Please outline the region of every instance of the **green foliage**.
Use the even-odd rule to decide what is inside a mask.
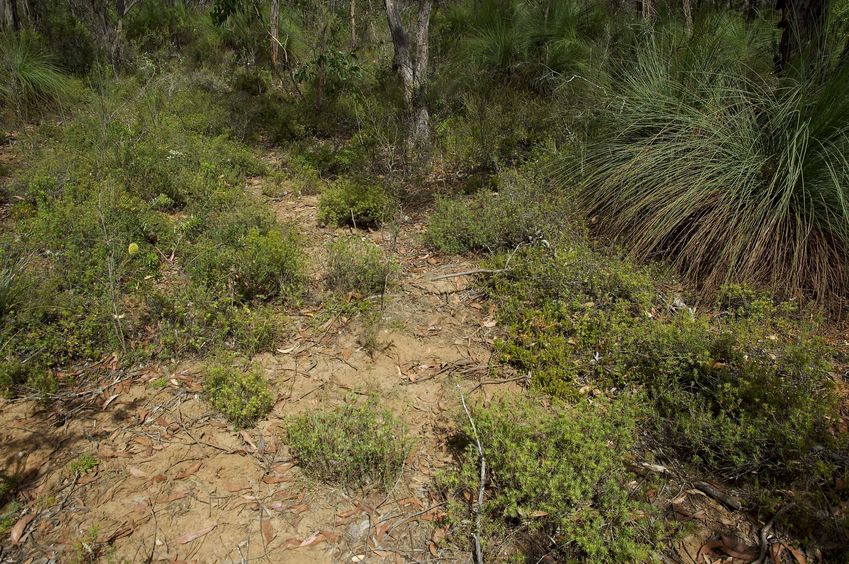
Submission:
[[[553,240],[571,235],[579,231],[576,223],[572,218],[566,195],[554,190],[538,176],[507,170],[499,175],[497,181],[499,191],[495,194],[479,194],[468,202],[442,199],[437,200],[436,208],[430,218],[425,240],[432,247],[443,252],[458,253],[483,250],[492,252],[512,248],[525,243],[542,240]]]
[[[391,199],[379,185],[352,179],[340,179],[324,191],[319,200],[319,221],[325,224],[363,228],[377,227],[387,218],[391,205]]]
[[[349,487],[387,489],[398,479],[411,444],[403,427],[390,412],[379,407],[376,400],[358,404],[350,402],[331,408],[311,411],[291,418],[285,427],[287,440],[305,473],[318,479],[332,484]]]
[[[600,5],[588,2],[559,2],[555,0],[535,2],[518,2],[514,0],[461,1],[447,9],[438,28],[442,31],[441,44],[448,52],[448,56],[457,77],[501,79],[526,88],[543,87],[546,83],[555,84],[560,75],[583,73],[592,55],[593,47],[590,40],[603,34],[604,22]],[[618,14],[625,20],[626,14]]]
[[[756,485],[759,492],[793,487],[803,492],[831,490],[840,471],[836,463],[847,446],[829,430],[838,413],[830,372],[833,352],[800,317],[791,303],[779,303],[740,286],[726,287],[720,299],[721,317],[696,314],[677,298],[663,299],[646,271],[614,257],[601,255],[580,244],[523,249],[511,255],[509,269],[493,276],[487,287],[498,304],[499,318],[507,336],[498,346],[502,359],[533,375],[534,385],[555,396],[574,400],[585,394],[626,394],[635,389],[644,390],[649,407],[647,429],[675,455],[721,478]],[[802,492],[795,499],[811,515],[823,500]],[[493,266],[504,268],[507,255],[493,260]]]
[[[26,363],[16,359],[8,359],[0,362],[0,396],[13,397],[27,388],[36,392],[48,393],[55,390],[55,381],[51,384],[51,378],[45,374],[45,370],[31,363]]]
[[[364,297],[384,293],[389,276],[393,270],[393,264],[383,258],[383,253],[379,247],[367,240],[357,237],[351,237],[332,243],[329,248],[328,261],[328,268],[326,279],[327,286],[336,291],[346,293],[355,293]]]
[[[600,215],[599,232],[625,242],[637,258],[668,257],[690,282],[712,291],[728,280],[763,285],[785,296],[809,295],[829,302],[849,289],[846,261],[849,238],[846,192],[849,185],[849,162],[845,157],[849,140],[849,97],[842,86],[849,76],[849,65],[826,68],[814,77],[784,77],[780,82],[757,74],[729,55],[720,33],[712,40],[692,40],[672,32],[647,39],[614,72],[608,97],[598,101],[600,127],[587,146],[586,158],[563,170],[562,184],[580,176],[580,202],[589,215]]]
[[[41,21],[37,22],[39,33],[55,58],[56,65],[65,71],[79,77],[83,77],[88,74],[94,64],[97,54],[97,49],[92,34],[82,21],[73,15],[70,9],[63,3],[55,3],[47,12],[46,17]]]
[[[82,474],[90,472],[100,464],[99,460],[93,456],[87,453],[83,453],[70,463],[70,468],[72,472]]]
[[[491,559],[504,557],[497,552],[503,541],[512,534],[518,534],[526,557],[535,560],[545,554],[564,561],[590,560],[596,562],[649,561],[656,558],[662,545],[662,530],[657,522],[658,513],[627,485],[631,478],[624,465],[634,442],[636,420],[633,406],[624,401],[595,403],[581,402],[574,406],[557,403],[547,409],[532,399],[512,398],[472,411],[476,429],[472,429],[464,413],[462,427],[467,445],[462,452],[459,470],[444,481],[452,495],[449,513],[453,523],[468,533],[472,523],[470,497],[476,505],[480,482],[480,459],[476,439],[480,439],[487,470],[484,504],[481,510],[482,545]]]
[[[259,219],[258,223],[267,225],[252,225],[245,231],[240,230],[246,217],[238,212],[233,219],[226,217],[220,225],[213,229],[208,238],[196,246],[189,270],[193,277],[210,288],[217,289],[230,294],[239,302],[248,302],[256,300],[287,299],[292,297],[300,286],[302,267],[301,255],[294,232],[277,225],[269,220]],[[256,219],[248,217],[248,226]]]
[[[18,33],[4,32],[0,36],[0,103],[13,111],[18,119],[28,119],[33,112],[58,107],[66,97],[69,87],[69,81],[61,72],[41,45],[39,37],[32,30],[26,29]]]
[[[253,370],[244,371],[230,363],[221,363],[206,367],[204,382],[204,389],[211,404],[237,427],[245,427],[254,425],[257,420],[265,416],[271,409],[273,405],[273,397],[268,388],[268,383],[262,375]]]

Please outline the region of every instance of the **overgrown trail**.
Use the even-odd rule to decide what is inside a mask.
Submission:
[[[377,326],[344,308],[315,302],[291,311],[292,327],[288,338],[278,344],[276,353],[262,355],[253,361],[265,370],[277,398],[272,413],[255,428],[237,432],[202,399],[200,363],[150,365],[124,374],[105,360],[101,369],[114,377],[99,391],[63,414],[29,402],[6,403],[1,412],[5,468],[22,477],[22,495],[33,504],[33,512],[18,523],[20,540],[2,555],[7,561],[109,557],[117,561],[222,561],[317,562],[421,560],[450,556],[430,541],[441,536],[434,522],[443,509],[431,494],[434,473],[452,461],[447,446],[459,408],[459,387],[476,396],[504,391],[518,384],[478,385],[487,375],[492,353],[493,313],[478,301],[467,275],[432,281],[432,277],[474,269],[474,265],[462,259],[431,256],[420,243],[421,219],[404,220],[395,238],[388,229],[363,234],[396,256],[400,266],[383,301]],[[341,402],[352,395],[373,395],[404,420],[416,442],[399,481],[388,494],[357,495],[304,480],[284,441],[281,422],[291,414]],[[349,232],[316,225],[316,197],[285,197],[270,203],[280,218],[298,225],[308,250],[312,278],[310,296],[320,296],[326,243]],[[99,464],[89,472],[74,472],[71,464],[83,455],[91,455]]]

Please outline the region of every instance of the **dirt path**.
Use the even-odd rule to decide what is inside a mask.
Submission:
[[[468,391],[487,375],[494,329],[491,313],[479,302],[467,276],[431,281],[434,276],[470,270],[475,266],[459,258],[432,257],[420,242],[421,220],[403,222],[394,245],[388,229],[362,235],[395,252],[401,269],[385,298],[375,354],[371,357],[360,343],[366,327],[360,319],[322,310],[321,304],[306,305],[291,313],[292,333],[274,352],[253,359],[264,369],[278,398],[271,414],[254,429],[236,432],[201,399],[201,364],[151,365],[122,378],[105,363],[103,370],[116,378],[90,404],[67,418],[28,402],[3,403],[0,428],[5,471],[21,476],[22,493],[33,519],[25,524],[19,544],[2,549],[3,561],[87,560],[96,557],[117,561],[341,562],[423,560],[460,557],[430,543],[441,507],[431,493],[434,473],[452,461],[446,447],[459,408],[458,384]],[[304,480],[282,441],[281,421],[290,414],[340,402],[352,394],[373,395],[405,421],[416,441],[399,483],[386,495],[359,496]],[[316,225],[316,197],[286,198],[271,203],[280,219],[295,223],[304,236],[312,267],[311,295],[319,295],[326,243],[349,232]],[[87,453],[100,462],[94,471],[75,475],[70,464]],[[504,391],[515,385],[477,386],[475,396]]]

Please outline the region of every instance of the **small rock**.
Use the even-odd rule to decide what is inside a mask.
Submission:
[[[348,535],[352,540],[356,541],[362,538],[369,530],[370,526],[370,522],[368,518],[353,523],[348,527],[347,532]]]

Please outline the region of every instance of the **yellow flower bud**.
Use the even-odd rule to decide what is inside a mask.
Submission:
[[[128,252],[130,256],[132,256],[136,255],[139,251],[139,245],[134,242],[129,244],[128,248]]]

